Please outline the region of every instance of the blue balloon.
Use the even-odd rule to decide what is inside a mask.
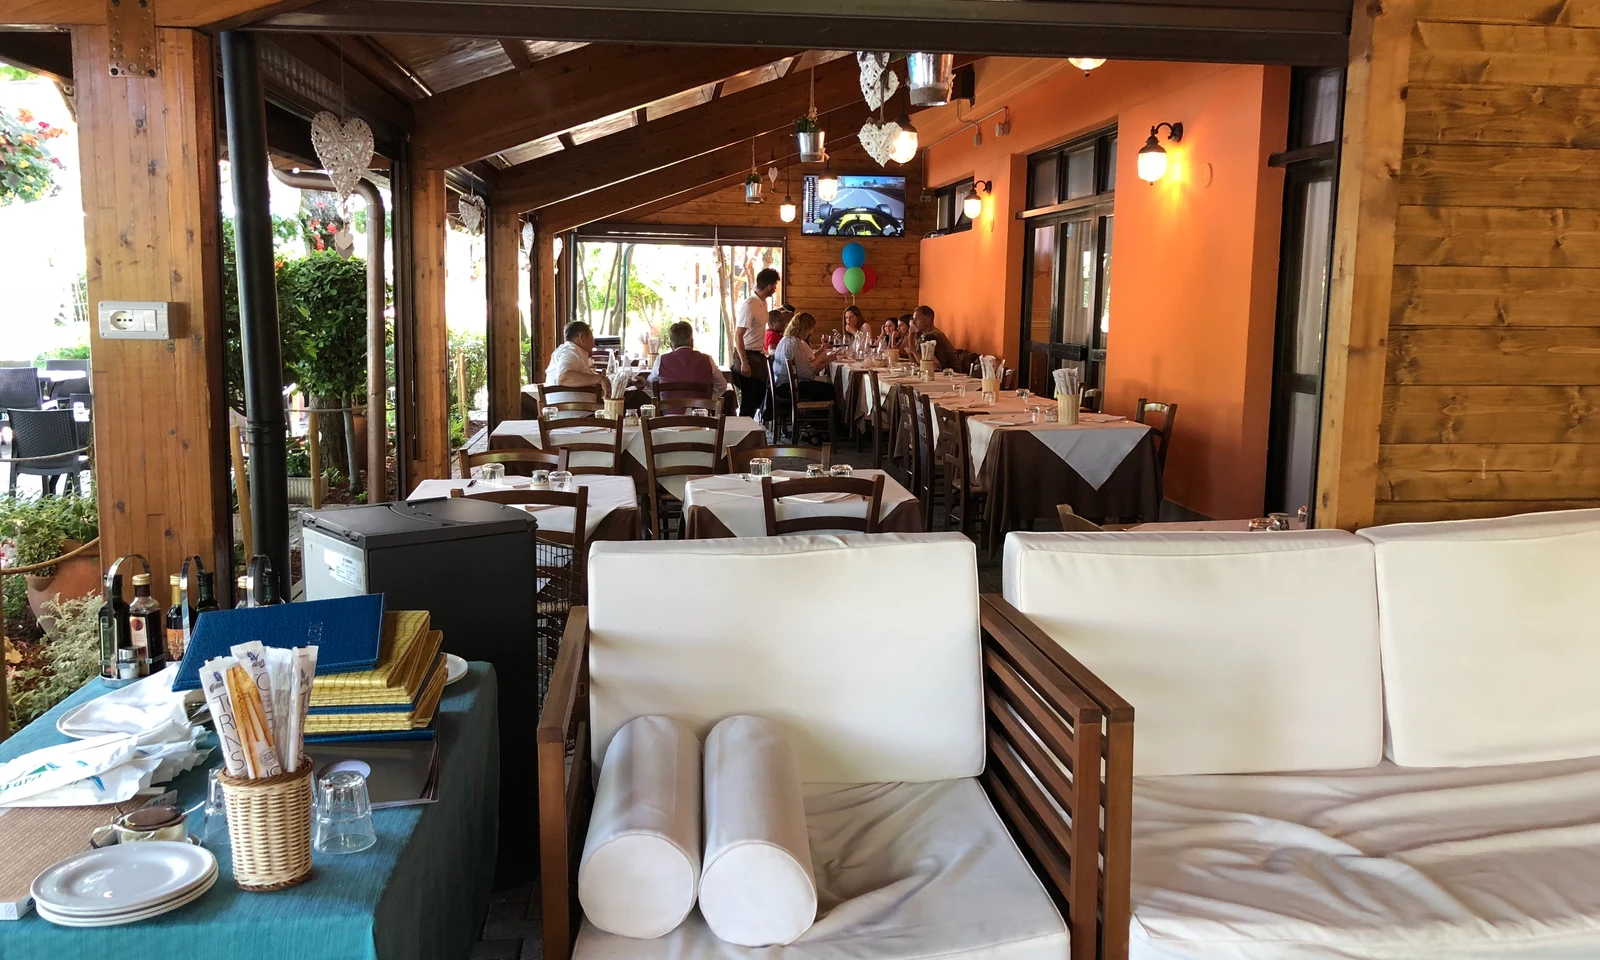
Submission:
[[[853,268],[862,267],[866,261],[866,252],[863,246],[858,242],[851,242],[844,246],[841,256],[842,262],[846,268]]]

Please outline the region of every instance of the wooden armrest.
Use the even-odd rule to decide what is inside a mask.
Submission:
[[[587,694],[587,607],[577,606],[571,608],[536,731],[537,755],[539,846],[544,951],[548,960],[568,960],[577,930],[576,868],[592,800]],[[569,742],[573,745],[570,768],[567,763]]]
[[[1128,954],[1131,829],[1133,707],[1000,596],[980,597],[988,755],[982,784],[1064,912],[1071,935],[1073,960],[1125,960]]]

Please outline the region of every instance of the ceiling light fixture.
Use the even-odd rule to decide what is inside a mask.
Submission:
[[[1167,152],[1160,144],[1158,139],[1160,128],[1165,127],[1169,130],[1167,140],[1174,143],[1181,142],[1183,135],[1183,123],[1162,123],[1152,126],[1150,135],[1143,147],[1139,151],[1137,157],[1137,171],[1139,178],[1153,185],[1167,173],[1169,160]]]
[[[963,212],[968,220],[976,220],[981,216],[983,209],[982,195],[986,193],[992,193],[992,181],[974,181],[973,186],[963,201]]]
[[[831,203],[836,197],[839,189],[839,180],[831,168],[831,158],[824,154],[824,169],[816,181],[816,194],[820,200]]]
[[[1108,59],[1102,58],[1068,58],[1068,63],[1081,70],[1083,70],[1086,76],[1092,71],[1106,63]]]
[[[786,183],[786,192],[779,209],[780,220],[786,224],[791,223],[795,220],[797,213],[797,208],[792,198],[789,187],[789,178],[786,171],[785,179]]]
[[[918,150],[918,133],[907,114],[902,113],[895,122],[900,129],[894,140],[890,154],[890,159],[898,163],[905,164],[910,162],[916,157]]]

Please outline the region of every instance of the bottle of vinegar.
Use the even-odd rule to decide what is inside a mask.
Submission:
[[[128,609],[131,638],[137,664],[137,676],[144,676],[163,669],[165,665],[165,623],[161,605],[151,596],[150,575],[141,573],[134,576],[135,598]]]

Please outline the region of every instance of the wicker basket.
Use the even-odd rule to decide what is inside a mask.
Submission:
[[[625,404],[623,398],[606,398],[603,402],[603,416],[608,419],[619,419],[623,417]]]
[[[310,877],[312,868],[311,841],[312,794],[311,787],[312,762],[306,758],[295,772],[256,781],[220,774],[232,847],[232,861],[236,884],[245,891],[272,892],[297,885]]]

